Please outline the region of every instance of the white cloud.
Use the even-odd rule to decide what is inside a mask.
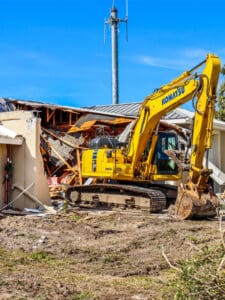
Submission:
[[[207,53],[213,53],[212,51],[208,51],[207,49],[195,48],[187,48],[177,51],[171,50],[170,54],[167,50],[168,56],[169,57],[161,56],[138,55],[137,55],[132,58],[135,62],[141,64],[154,67],[163,68],[174,70],[187,70],[193,67],[197,64],[204,60],[206,57]],[[218,54],[222,62],[223,62],[225,55],[225,49],[216,49],[219,50],[214,52]]]
[[[146,65],[156,67],[170,69],[183,69],[183,67],[185,64],[185,60],[180,59],[178,58],[174,58],[156,57],[144,55],[139,55],[134,58],[136,62]]]
[[[205,49],[199,48],[186,48],[188,49],[184,49],[180,51],[180,55],[183,57],[185,57],[191,59],[195,59],[197,58],[201,60],[206,57],[207,53],[211,52],[210,51]]]

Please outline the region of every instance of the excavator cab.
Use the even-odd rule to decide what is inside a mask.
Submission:
[[[156,174],[161,175],[178,175],[179,173],[179,169],[177,165],[173,159],[165,152],[170,151],[178,151],[179,149],[178,136],[175,132],[171,131],[159,131],[157,134],[157,141],[152,161],[155,168],[154,169]],[[147,159],[149,154],[149,152],[152,147],[152,140],[150,140],[147,145],[145,150],[143,154],[143,162],[148,160]]]
[[[168,174],[175,175],[179,173],[178,167],[172,158],[168,156],[165,152],[167,150],[173,151],[178,150],[178,138],[176,134],[171,132],[159,132],[158,135],[158,139],[155,154],[155,158],[154,163],[157,167],[157,173],[160,174]]]

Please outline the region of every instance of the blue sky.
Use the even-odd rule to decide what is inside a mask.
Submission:
[[[104,44],[104,19],[109,17],[112,0],[12,0],[0,0],[0,96],[20,99],[41,101],[51,103],[80,107],[96,105],[111,104],[111,49],[110,30],[106,30],[106,44]],[[160,0],[156,1],[146,0],[129,0],[129,42],[125,41],[125,25],[121,24],[119,30],[119,57],[120,103],[140,102],[157,87],[170,81],[184,71],[190,69],[205,58],[206,53],[211,52],[219,55],[223,64],[225,60],[225,2],[217,0],[212,1],[206,0],[179,0]],[[125,18],[125,0],[115,0],[115,5],[118,9],[120,18]]]

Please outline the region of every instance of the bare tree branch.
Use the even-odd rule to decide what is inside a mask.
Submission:
[[[177,266],[172,265],[165,253],[164,251],[164,247],[162,245],[162,254],[166,261],[170,267],[170,268],[174,269],[179,272],[183,272],[182,271],[181,269],[176,267]]]

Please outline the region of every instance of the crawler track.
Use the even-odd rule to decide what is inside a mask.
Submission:
[[[131,208],[144,210],[153,213],[157,212],[161,212],[166,206],[166,196],[162,192],[158,190],[134,186],[115,184],[95,184],[97,185],[80,186],[70,187],[66,192],[66,199],[75,204],[81,206],[88,205],[95,206],[107,205],[109,208],[114,206],[124,208]]]

